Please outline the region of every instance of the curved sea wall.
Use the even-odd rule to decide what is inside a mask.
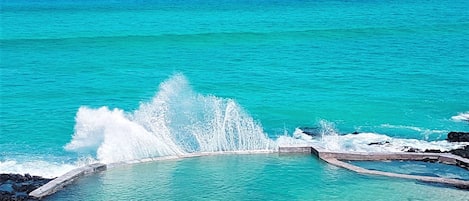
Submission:
[[[182,156],[162,157],[150,158],[130,161],[123,164],[127,164],[165,160],[174,160],[184,158],[205,156],[225,154],[259,154],[274,153],[285,154],[296,153],[311,154],[330,164],[351,170],[361,174],[367,174],[417,180],[426,182],[439,183],[454,186],[461,189],[469,189],[469,181],[436,177],[401,174],[366,169],[341,161],[342,160],[374,160],[378,161],[383,160],[411,160],[420,161],[439,162],[452,165],[455,165],[469,169],[469,159],[464,158],[448,153],[407,153],[403,152],[393,153],[362,153],[358,152],[354,153],[330,152],[319,147],[309,146],[285,146],[279,147],[278,151],[268,151],[262,150],[218,152],[190,154]],[[62,189],[67,185],[85,175],[103,171],[110,167],[122,165],[122,163],[108,164],[98,163],[75,169],[53,180],[31,192],[28,196],[39,199],[52,194]]]
[[[47,196],[52,194],[62,189],[74,181],[86,175],[106,170],[106,169],[127,164],[140,163],[167,160],[174,160],[186,158],[206,156],[216,155],[237,154],[265,154],[274,153],[277,151],[267,150],[249,150],[247,151],[237,151],[215,152],[209,152],[195,153],[187,154],[179,156],[167,156],[135,160],[124,162],[107,164],[97,163],[78,168],[68,172],[65,174],[50,181],[44,185],[36,189],[29,194],[30,197],[36,199],[40,199]]]
[[[75,169],[61,176],[56,178],[44,185],[29,193],[29,196],[36,198],[41,198],[52,194],[58,191],[67,185],[79,178],[85,175],[105,170],[108,168],[105,164],[97,163]]]

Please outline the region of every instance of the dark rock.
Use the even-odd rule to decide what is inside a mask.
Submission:
[[[0,174],[0,201],[7,200],[16,200],[14,201],[23,200],[36,200],[33,198],[28,196],[29,193],[41,186],[52,180],[52,179],[43,178],[38,176],[32,176],[28,174],[24,175],[16,174]]]
[[[447,153],[447,151],[443,151],[443,152],[441,150],[433,149],[427,149],[423,152],[427,153]]]
[[[15,193],[15,195],[11,196],[15,198],[15,200],[27,200],[29,196],[28,195],[27,193],[23,192],[19,192]]]
[[[419,149],[407,146],[404,146],[402,150],[402,151],[409,152],[421,153],[422,151]]]
[[[456,149],[450,151],[448,151],[452,154],[460,156],[464,158],[468,158],[469,160],[469,145],[466,145],[466,146],[462,148]]]
[[[35,188],[34,181],[30,180],[32,181],[28,181],[20,183],[16,183],[14,186],[15,191],[24,192],[28,192],[28,193],[33,191]]]
[[[13,193],[14,189],[13,190],[13,185],[11,184],[3,184],[1,185],[0,186],[0,192],[2,193],[6,193],[10,194]]]
[[[425,158],[421,161],[426,162],[434,163],[438,162],[438,159],[429,158]]]
[[[355,131],[356,132],[352,132],[352,134],[359,134],[359,132]]]
[[[469,186],[465,185],[456,185],[455,187],[459,189],[465,190],[469,190]]]
[[[469,132],[449,132],[447,137],[447,141],[452,142],[469,142]]]
[[[381,145],[388,144],[391,142],[387,141],[383,141],[385,142],[374,142],[367,144],[370,145]]]
[[[304,134],[312,136],[316,136],[321,135],[321,131],[320,127],[299,127],[299,128]]]
[[[421,150],[416,148],[410,148],[410,149],[406,151],[408,152],[421,152]]]

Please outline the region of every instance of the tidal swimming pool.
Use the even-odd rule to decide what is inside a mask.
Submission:
[[[207,156],[118,166],[97,174],[90,175],[80,179],[45,200],[169,200],[353,200],[467,200],[469,192],[449,187],[436,186],[411,180],[400,179],[376,176],[362,175],[330,165],[310,155],[304,154],[293,155],[271,154],[254,154],[252,155],[223,155]]]

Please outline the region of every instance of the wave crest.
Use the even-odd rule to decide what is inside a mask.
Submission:
[[[82,107],[77,111],[75,130],[72,141],[65,146],[66,150],[75,152],[93,154],[100,161],[106,163],[120,162],[152,157],[180,155],[197,152],[210,152],[256,150],[272,150],[276,148],[276,144],[264,133],[262,127],[234,101],[213,96],[206,96],[193,92],[186,78],[181,74],[177,74],[160,85],[158,92],[150,102],[142,103],[138,109],[132,113],[126,113],[120,109],[111,110],[106,107],[95,109]]]
[[[324,120],[320,120],[319,125],[320,135],[314,136],[308,135],[299,128],[295,130],[294,137],[310,145],[317,146],[329,151],[346,152],[404,152],[411,149],[423,151],[428,150],[439,150],[443,152],[462,147],[469,144],[465,142],[455,143],[449,142],[445,140],[431,141],[414,139],[410,139],[391,137],[384,134],[368,132],[343,134],[338,134],[339,132],[335,127],[333,123]]]
[[[469,111],[461,113],[460,113],[457,115],[451,117],[452,120],[458,122],[465,121],[469,122]]]

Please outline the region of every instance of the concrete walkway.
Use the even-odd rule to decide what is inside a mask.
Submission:
[[[424,176],[411,175],[395,173],[381,171],[365,169],[339,160],[335,158],[324,158],[323,160],[333,165],[344,168],[354,171],[358,173],[365,174],[378,175],[392,177],[407,179],[412,179],[427,182],[441,183],[454,186],[465,189],[469,188],[469,181],[454,179],[436,177]]]
[[[335,152],[327,151],[318,147],[311,147],[311,153],[330,164],[340,167],[345,168],[358,173],[365,174],[377,175],[400,178],[407,179],[411,179],[428,182],[440,183],[454,186],[463,189],[469,189],[469,181],[437,177],[423,176],[393,173],[389,172],[365,169],[340,160],[363,160],[372,161],[395,160],[403,160],[426,161],[438,162],[451,165],[456,165],[469,170],[469,159],[463,158],[459,156],[447,153],[419,153],[407,152],[385,153],[351,152],[353,153]]]

